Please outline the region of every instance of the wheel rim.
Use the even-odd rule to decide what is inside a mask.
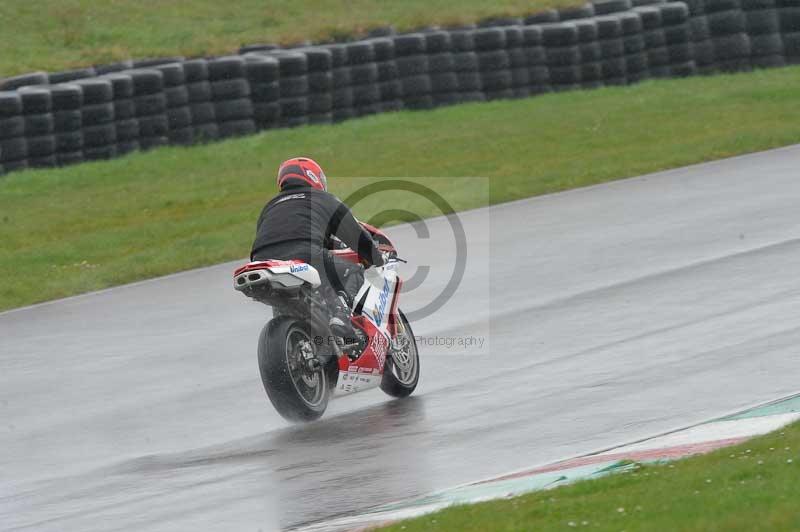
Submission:
[[[399,382],[404,385],[410,385],[414,383],[417,376],[418,362],[416,345],[413,338],[410,337],[408,327],[406,327],[403,318],[398,323],[397,339],[396,340],[397,348],[393,350],[391,358],[392,362],[391,372]]]
[[[303,330],[297,327],[292,327],[287,334],[285,351],[287,359],[287,365],[292,382],[300,398],[311,408],[316,408],[324,402],[327,391],[327,382],[321,366],[313,370],[308,368],[309,357],[316,358],[313,343],[310,336]]]

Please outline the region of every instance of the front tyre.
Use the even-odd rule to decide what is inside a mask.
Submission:
[[[296,422],[305,422],[317,419],[325,412],[332,390],[330,381],[324,369],[315,363],[317,359],[316,346],[306,324],[300,320],[286,316],[275,318],[265,325],[259,339],[258,354],[259,368],[263,385],[271,402],[280,415],[289,421]]]
[[[410,395],[416,388],[419,378],[419,356],[417,346],[413,332],[404,314],[398,309],[397,337],[395,343],[396,348],[392,348],[387,359],[380,388],[390,396],[401,398]]]

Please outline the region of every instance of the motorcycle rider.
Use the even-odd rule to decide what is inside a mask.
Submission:
[[[335,196],[327,191],[327,179],[321,167],[310,158],[298,157],[284,161],[279,167],[277,181],[280,192],[265,205],[258,220],[255,240],[252,247],[251,260],[287,260],[296,259],[305,261],[318,271],[322,285],[319,290],[328,304],[331,315],[329,326],[335,334],[345,337],[353,337],[354,333],[350,320],[351,314],[345,296],[353,297],[363,281],[363,272],[360,266],[336,257],[329,252],[332,234],[358,253],[361,263],[369,266],[382,266],[384,262],[381,254],[370,235],[359,224],[348,207]]]

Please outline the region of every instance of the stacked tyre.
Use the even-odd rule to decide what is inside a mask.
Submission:
[[[504,28],[506,44],[506,50],[508,54],[511,74],[511,89],[515,98],[523,98],[530,95],[530,78],[527,61],[525,53],[522,32],[522,26],[509,26]]]
[[[694,60],[693,45],[691,41],[691,30],[688,23],[689,13],[687,5],[682,2],[672,2],[657,5],[661,12],[662,25],[664,29],[664,35],[670,58],[670,75],[674,77],[684,77],[697,73],[696,64]]]
[[[214,105],[212,97],[208,71],[208,65],[206,59],[194,59],[182,63],[186,82],[192,126],[193,142],[198,143],[213,141],[219,137],[219,130],[217,125]]]
[[[33,167],[51,167],[56,165],[54,127],[51,92],[47,87],[25,86],[18,89],[22,102],[22,108],[24,120],[24,130],[27,144],[28,166]]]
[[[669,77],[671,73],[669,51],[666,44],[666,39],[663,27],[660,8],[651,6],[633,8],[642,21],[643,35],[650,76],[656,78],[664,78]]]
[[[751,49],[751,66],[761,68],[785,66],[784,47],[781,32],[779,13],[776,8],[775,0],[754,0],[742,3],[746,24],[746,31],[750,39]]]
[[[151,69],[136,69],[124,72],[132,78],[133,88],[133,96],[136,119],[139,129],[139,143],[142,150],[152,149],[167,144],[168,126],[166,112],[166,97],[163,91],[163,76],[160,71]]]
[[[474,41],[474,30],[457,30],[450,33],[451,44],[453,51],[452,55],[454,70],[458,85],[459,97],[462,102],[481,101],[485,100],[482,88],[481,78]]]
[[[800,63],[800,0],[776,0],[784,49],[786,63],[791,64],[796,64]]]
[[[625,12],[630,11],[633,7],[631,0],[601,0],[593,3],[595,15],[599,16]]]
[[[117,155],[117,142],[112,84],[108,79],[100,78],[78,80],[74,83],[81,87],[83,94],[83,104],[81,108],[83,127],[83,147],[84,159],[91,160],[110,159]]]
[[[308,123],[313,124],[327,124],[333,122],[332,105],[333,76],[332,71],[332,55],[330,51],[317,47],[310,47],[299,50],[306,56],[308,72]]]
[[[355,116],[355,112],[353,108],[353,92],[351,86],[350,68],[348,66],[347,50],[344,44],[333,44],[322,47],[330,52],[332,64],[332,115],[334,123],[351,118]]]
[[[544,47],[542,45],[542,32],[540,26],[526,26],[522,28],[523,48],[528,64],[529,90],[530,94],[538,94],[552,91],[549,69],[547,66],[547,59]]]
[[[552,88],[557,91],[569,90],[580,88],[581,81],[581,55],[578,43],[578,32],[576,24],[568,21],[560,23],[542,25],[542,39],[545,50]]]
[[[731,72],[747,70],[751,68],[750,60],[751,52],[750,40],[746,30],[746,19],[738,0],[706,0],[705,5],[706,16],[714,47],[715,65],[717,69],[726,72]]]
[[[53,85],[71,82],[76,80],[97,77],[98,74],[92,66],[87,68],[77,69],[57,72],[48,74],[49,83]]]
[[[278,62],[279,74],[279,89],[280,127],[293,127],[308,124],[309,105],[308,98],[308,62],[305,54],[298,52],[279,51],[281,52],[274,52],[274,56]]]
[[[381,96],[378,84],[378,72],[372,40],[356,42],[347,43],[346,46],[351,85],[353,96],[353,108],[356,116],[362,116],[374,114],[380,111]]]
[[[46,85],[50,83],[48,74],[46,72],[39,71],[0,80],[0,91],[12,91],[27,86],[31,86]]]
[[[279,126],[280,118],[280,88],[279,81],[280,75],[278,61],[275,57],[259,52],[251,52],[245,55],[245,64],[246,76],[250,85],[251,97],[253,104],[255,122],[257,129],[261,130],[274,128]]]
[[[399,78],[398,70],[395,58],[394,42],[391,38],[385,37],[371,39],[375,56],[375,60],[378,72],[378,86],[380,94],[380,108],[382,112],[402,110],[402,90]]]
[[[129,60],[122,61],[108,64],[97,65],[93,67],[98,76],[109,74],[122,72],[124,71],[133,69],[133,62]]]
[[[428,57],[428,66],[430,74],[432,95],[435,106],[443,106],[456,104],[461,102],[461,97],[457,75],[455,71],[455,63],[452,51],[451,33],[442,30],[425,33],[425,44]]]
[[[692,52],[692,56],[695,62],[698,74],[713,74],[716,70],[716,61],[714,51],[714,43],[711,38],[711,33],[708,24],[708,20],[705,11],[705,0],[687,0],[687,5],[689,9],[689,19],[688,23],[689,29]]]
[[[22,101],[19,94],[14,91],[2,91],[0,95],[0,172],[9,172],[15,170],[27,168],[27,145],[24,132],[25,124],[22,112]]]
[[[82,114],[83,100],[83,93],[81,87],[75,84],[58,84],[50,87],[51,92],[56,150],[56,163],[60,166],[78,163],[84,161],[83,152]]]
[[[643,24],[639,14],[633,10],[628,12],[619,14],[623,35],[623,44],[625,53],[626,69],[626,79],[628,84],[639,82],[649,77],[649,66],[643,29]]]
[[[574,23],[577,28],[581,67],[581,86],[588,89],[601,87],[603,86],[602,53],[598,38],[599,38],[597,23],[594,19],[587,19],[583,20],[576,20]]]
[[[590,18],[595,16],[595,9],[593,4],[589,3],[582,5],[563,8],[559,10],[559,21],[575,21]]]
[[[486,100],[504,99],[513,97],[512,82],[512,76],[510,68],[510,58],[506,48],[506,31],[501,27],[478,28],[474,33],[474,38],[482,89]]]
[[[167,137],[170,144],[187,145],[193,143],[193,133],[191,125],[192,120],[189,105],[188,91],[186,85],[183,62],[154,65],[152,68],[161,72],[163,77],[168,129]]]
[[[410,109],[431,109],[434,105],[428,59],[426,52],[426,43],[424,34],[418,33],[394,36],[395,59],[401,86],[404,107]]]
[[[256,131],[253,106],[250,96],[250,86],[246,78],[245,65],[245,59],[240,56],[227,56],[209,60],[207,64],[209,80],[215,116],[220,138],[225,138],[252,134]]]
[[[133,80],[129,75],[122,73],[112,73],[103,77],[110,82],[112,87],[116,137],[116,151],[119,156],[136,151],[140,149],[139,138],[139,124],[136,118],[136,106],[133,98],[134,94]]]
[[[527,16],[523,19],[523,24],[528,25],[534,25],[552,23],[560,21],[560,16],[558,11],[554,9],[546,9]]]
[[[603,80],[606,85],[622,85],[626,83],[627,79],[627,74],[624,45],[622,37],[622,26],[619,17],[612,15],[597,17],[596,20],[598,28],[598,36],[602,57],[602,62]]]

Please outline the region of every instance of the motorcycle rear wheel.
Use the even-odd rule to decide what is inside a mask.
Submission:
[[[259,340],[258,351],[259,370],[264,387],[269,399],[280,415],[288,421],[297,422],[305,422],[315,420],[322,416],[326,409],[332,392],[332,384],[328,368],[320,367],[312,370],[307,367],[306,358],[310,354],[317,355],[313,337],[308,326],[300,320],[285,315],[269,321],[262,330]]]
[[[392,350],[387,358],[380,387],[387,394],[394,397],[400,398],[409,396],[415,389],[418,383],[420,366],[419,361],[419,355],[414,334],[405,315],[398,309],[399,322],[398,324],[397,343],[402,345],[399,350]]]

